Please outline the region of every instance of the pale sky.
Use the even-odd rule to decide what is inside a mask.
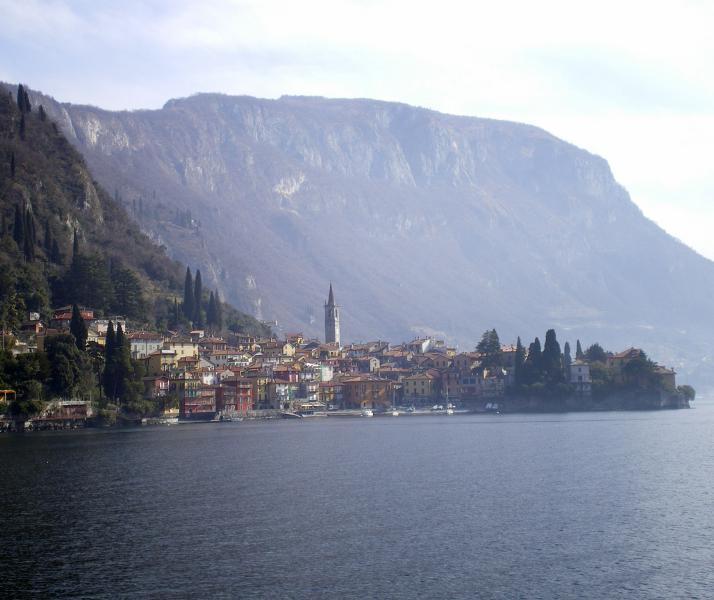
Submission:
[[[286,94],[364,97],[398,101],[456,114],[506,119],[534,124],[607,159],[614,173],[646,215],[705,256],[714,259],[714,171],[711,167],[714,143],[714,1],[667,2],[628,0],[514,2],[509,0],[420,2],[416,0],[206,0],[200,1],[0,0],[0,80],[25,83],[62,101],[93,104],[108,109],[158,108],[168,99],[200,92],[219,92],[274,98]]]

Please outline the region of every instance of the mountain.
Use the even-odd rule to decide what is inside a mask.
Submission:
[[[434,333],[469,349],[487,328],[496,327],[504,340],[533,337],[554,326],[561,340],[599,342],[611,349],[637,345],[649,348],[654,359],[673,364],[699,382],[714,382],[709,367],[714,320],[709,304],[714,294],[714,265],[649,221],[614,179],[606,161],[534,127],[518,123],[449,115],[396,103],[288,96],[275,100],[205,94],[168,102],[162,109],[116,112],[56,102],[40,94],[33,94],[84,155],[95,177],[129,206],[144,230],[167,247],[174,258],[200,268],[209,284],[220,288],[225,297],[261,318],[277,320],[281,328],[322,336],[322,306],[331,280],[342,308],[343,340],[383,338],[399,341],[421,333]]]
[[[0,93],[0,315],[3,327],[16,328],[27,316],[27,311],[36,311],[47,317],[53,307],[72,302],[89,305],[105,314],[121,314],[129,317],[133,325],[153,326],[158,322],[165,325],[175,297],[182,295],[185,267],[169,258],[164,250],[143,233],[132,218],[94,180],[81,155],[68,141],[40,104],[19,107],[14,94]],[[268,331],[262,324],[229,308],[227,319],[240,324],[248,331],[264,334]]]

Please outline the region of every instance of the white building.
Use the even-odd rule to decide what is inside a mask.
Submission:
[[[577,394],[582,395],[590,395],[592,382],[588,363],[583,361],[575,361],[571,363],[570,372],[570,382],[575,388]]]

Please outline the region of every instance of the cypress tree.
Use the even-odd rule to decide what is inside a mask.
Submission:
[[[27,105],[30,102],[28,101],[24,86],[19,83],[17,91],[17,105],[21,113],[29,112]]]
[[[187,265],[186,271],[183,302],[182,306],[184,317],[189,320],[193,319],[194,307],[194,296],[193,281],[190,269]]]
[[[102,378],[103,389],[106,397],[110,399],[114,399],[115,395],[116,382],[115,349],[116,340],[112,321],[110,321],[107,328],[104,355],[104,370]]]
[[[576,360],[583,360],[584,358],[584,354],[582,349],[580,340],[578,338],[576,345]]]
[[[525,383],[531,384],[540,380],[542,376],[542,355],[540,339],[536,337],[533,343],[530,344],[525,364],[527,376]]]
[[[556,333],[554,329],[550,329],[546,333],[545,343],[543,348],[542,359],[542,367],[549,383],[556,383],[562,381],[563,377],[562,363],[560,346],[556,337]]]
[[[25,231],[23,248],[26,261],[33,261],[35,257],[36,234],[33,216],[28,208],[25,212],[24,219],[24,231]]]
[[[209,328],[215,327],[216,313],[216,309],[215,296],[212,290],[210,293],[208,305],[206,313],[206,321]]]
[[[203,326],[202,303],[202,282],[200,270],[197,270],[196,273],[194,286],[194,314],[193,316],[194,326],[199,328]]]
[[[515,357],[514,368],[514,379],[517,386],[523,383],[524,375],[525,349],[522,344],[520,337],[518,337],[517,340]]]
[[[130,342],[125,336],[122,329],[121,324],[118,324],[116,330],[115,356],[116,374],[115,372],[116,384],[116,396],[122,401],[126,401],[131,385],[131,377],[132,369],[130,351]]]
[[[32,108],[31,105],[28,93],[27,92],[26,88],[23,87],[23,93],[22,91],[23,99],[23,112],[25,112],[30,113]]]
[[[39,116],[41,121],[46,121],[46,113],[44,108],[43,105],[40,105],[38,110]]]
[[[16,173],[16,164],[15,153],[13,152],[11,153],[10,162],[10,169],[11,177],[14,178]]]
[[[73,235],[72,258],[73,261],[78,257],[79,253],[79,248],[78,233],[76,228],[75,227]]]
[[[52,239],[52,247],[50,257],[50,261],[55,264],[60,264],[62,260],[60,251],[58,243],[56,239]]]
[[[52,247],[52,236],[49,221],[45,221],[44,233],[43,246],[46,256],[49,257],[51,253]]]
[[[174,297],[173,306],[171,311],[171,315],[168,324],[168,328],[171,330],[175,330],[178,328],[180,320],[179,308],[177,298]]]
[[[23,114],[22,113],[20,121],[19,130],[20,139],[24,141],[25,140],[26,126],[25,115]]]
[[[19,249],[24,250],[25,229],[25,225],[23,217],[19,205],[15,205],[15,213],[13,231],[13,237]]]
[[[568,341],[564,344],[563,355],[563,371],[565,376],[566,382],[570,382],[570,373],[572,360],[571,353],[571,349]]]
[[[76,344],[79,350],[83,352],[86,348],[86,343],[88,334],[86,325],[82,317],[77,304],[73,304],[72,309],[72,314],[70,324],[70,332],[73,336]]]
[[[215,327],[217,331],[221,331],[223,328],[223,322],[222,305],[219,294],[218,290],[216,290],[215,295]]]

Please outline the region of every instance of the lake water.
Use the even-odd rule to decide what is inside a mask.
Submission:
[[[714,594],[714,404],[699,400],[691,411],[546,415],[397,417],[258,422],[102,431],[94,430],[0,436],[0,597],[132,598],[712,598]]]

